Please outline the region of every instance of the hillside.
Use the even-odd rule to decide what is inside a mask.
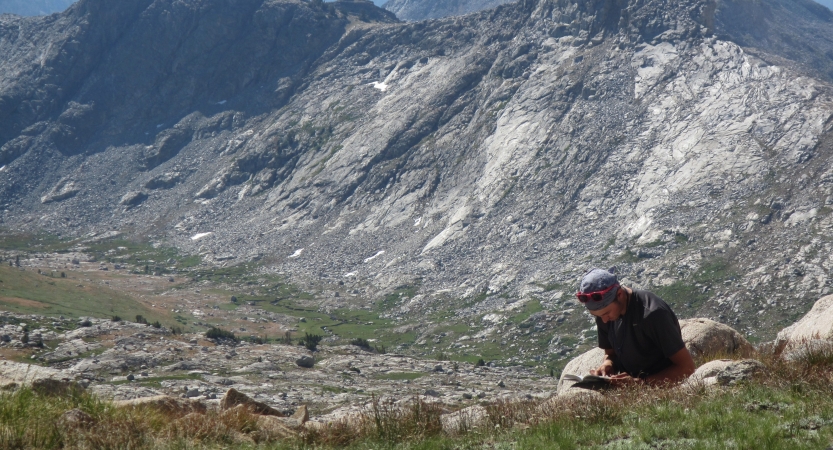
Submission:
[[[424,0],[391,0],[382,5],[384,8],[394,13],[400,20],[413,21],[441,18],[451,16],[462,15],[470,13],[493,8],[506,3],[510,3],[510,0],[456,0],[446,1]]]
[[[731,325],[758,340],[767,340],[831,289],[833,188],[830,84],[833,77],[833,12],[806,0],[631,2],[616,5],[592,1],[575,8],[560,0],[528,0],[465,16],[406,24],[368,2],[311,3],[298,0],[81,1],[62,15],[34,18],[0,17],[0,223],[7,231],[52,233],[75,243],[90,236],[120,236],[173,246],[216,267],[252,263],[264,274],[286,277],[305,291],[320,310],[375,308],[385,320],[416,331],[412,344],[427,352],[506,345],[500,337],[525,340],[514,363],[563,357],[593,336],[592,323],[576,310],[571,296],[578,276],[593,265],[617,266],[627,284],[655,289],[670,302],[681,317],[709,317]]]

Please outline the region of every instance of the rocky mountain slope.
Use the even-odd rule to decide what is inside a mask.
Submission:
[[[68,8],[76,0],[0,0],[0,14],[7,13],[23,16],[38,16],[51,14],[57,12],[61,12]]]
[[[124,0],[82,0],[63,15],[40,18],[0,17],[0,196],[2,227],[73,235],[114,233],[169,242],[218,265],[258,260],[265,271],[284,274],[318,295],[323,310],[377,300],[405,285],[419,294],[386,299],[390,319],[405,321],[451,308],[456,320],[486,328],[476,339],[493,339],[515,309],[533,301],[555,314],[570,309],[577,278],[592,265],[616,265],[628,284],[657,289],[683,317],[708,316],[758,338],[768,338],[831,289],[833,186],[831,135],[831,81],[833,77],[833,12],[808,0],[712,1],[698,0],[570,3],[558,0],[528,0],[461,17],[401,24],[391,14],[366,2],[310,3],[298,0]],[[349,290],[356,298],[326,297],[335,288]],[[573,326],[592,326],[578,318]]]
[[[383,5],[384,8],[394,13],[400,20],[412,21],[441,18],[451,16],[461,15],[493,8],[500,5],[511,2],[511,0],[456,0],[446,1],[424,0],[390,0]]]

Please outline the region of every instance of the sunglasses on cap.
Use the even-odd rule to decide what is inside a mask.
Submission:
[[[612,290],[612,289],[620,286],[616,283],[601,291],[586,293],[577,292],[576,296],[581,303],[586,303],[589,301],[602,301],[605,294]]]

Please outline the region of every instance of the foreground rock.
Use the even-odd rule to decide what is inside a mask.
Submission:
[[[284,416],[281,412],[262,402],[255,401],[242,393],[231,387],[224,396],[220,404],[221,409],[225,410],[240,406],[248,409],[255,414],[275,416]]]
[[[0,361],[0,387],[31,386],[33,389],[45,391],[51,393],[60,393],[76,385],[75,381],[75,377],[63,371],[45,367],[9,361]]]
[[[779,332],[776,339],[776,349],[780,351],[793,347],[799,347],[812,341],[821,341],[833,339],[833,295],[829,295],[819,299],[808,312],[798,321]],[[818,342],[815,344],[810,344],[818,346]]]
[[[754,350],[753,346],[738,332],[727,325],[704,318],[694,318],[680,321],[683,340],[693,357],[704,356],[727,356],[737,354],[747,356],[751,354]]]

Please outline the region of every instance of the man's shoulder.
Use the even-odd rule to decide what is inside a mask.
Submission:
[[[633,289],[633,294],[634,296],[644,308],[644,316],[647,316],[656,314],[661,315],[667,312],[673,314],[673,312],[668,304],[661,298],[657,295],[649,291]]]

